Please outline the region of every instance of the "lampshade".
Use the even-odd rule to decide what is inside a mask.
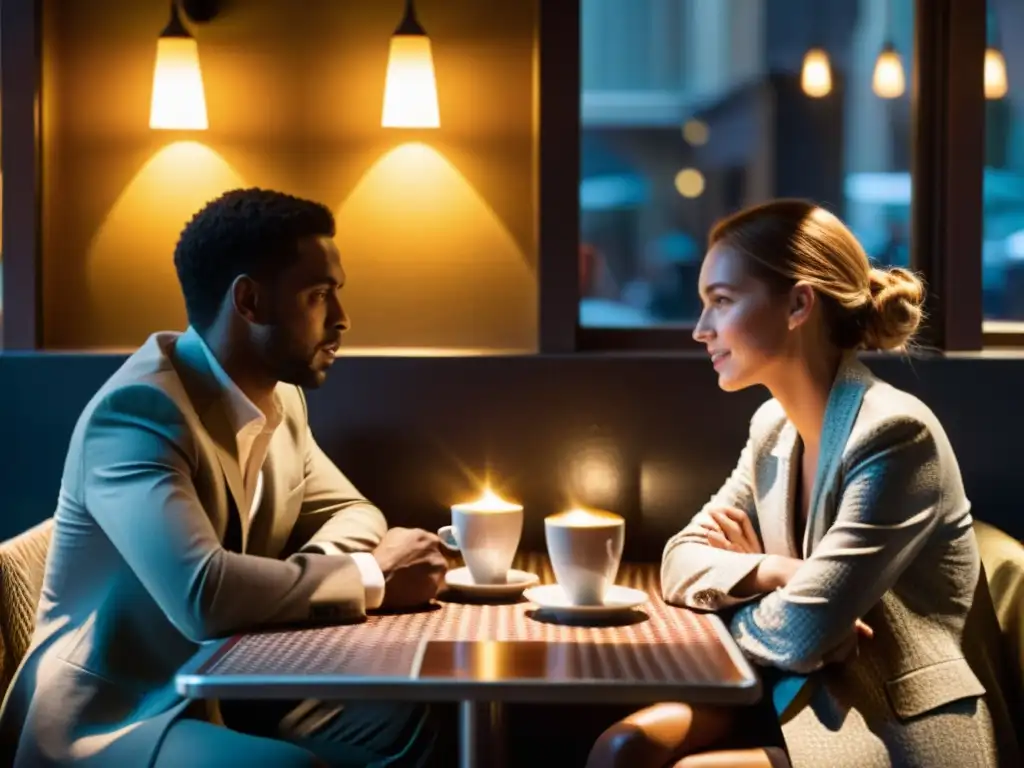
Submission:
[[[436,84],[430,40],[416,18],[412,0],[407,0],[405,16],[391,38],[382,115],[382,126],[392,128],[439,128],[440,123]]]
[[[807,96],[814,98],[820,98],[830,94],[832,87],[832,80],[830,64],[827,53],[822,48],[811,48],[806,52],[803,62],[801,77],[802,89]]]
[[[154,129],[176,129],[207,130],[208,124],[204,90],[197,43],[182,23],[176,2],[171,1],[171,18],[158,40],[153,83],[150,117],[150,127]]]
[[[901,60],[891,43],[886,43],[880,53],[875,65],[873,76],[873,90],[879,97],[889,99],[897,98],[905,92],[905,76]]]
[[[1008,81],[1005,60],[999,48],[989,47],[986,51],[984,63],[984,88],[986,98],[994,100],[1003,98],[1008,90]]]

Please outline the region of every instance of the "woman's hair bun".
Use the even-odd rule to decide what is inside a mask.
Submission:
[[[912,340],[922,321],[925,292],[924,286],[920,279],[910,271],[897,267],[885,269],[871,268],[869,275],[871,299],[864,320],[864,330],[863,347],[867,349],[886,350],[903,349]]]

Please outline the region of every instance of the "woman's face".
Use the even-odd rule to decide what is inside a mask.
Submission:
[[[710,248],[703,262],[699,279],[699,290],[703,305],[702,313],[693,334],[694,339],[706,346],[719,379],[719,386],[726,391],[736,391],[758,384],[766,385],[779,365],[792,352],[793,294],[773,292],[767,283],[751,273],[746,257],[723,241]]]

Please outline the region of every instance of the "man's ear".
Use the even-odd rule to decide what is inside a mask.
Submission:
[[[243,274],[235,278],[230,287],[230,295],[234,311],[251,323],[258,323],[262,308],[261,304],[260,287],[257,282],[247,275]]]
[[[790,289],[789,304],[789,329],[794,330],[806,322],[811,315],[817,300],[816,291],[807,283],[802,281],[797,283]]]

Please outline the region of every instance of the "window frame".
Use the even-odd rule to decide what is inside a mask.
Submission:
[[[3,169],[3,258],[0,266],[3,270],[3,294],[2,351],[33,350],[41,347],[41,252],[42,64],[42,0],[3,0],[0,4],[0,95],[2,102],[0,113],[0,165]]]
[[[924,277],[928,290],[925,308],[929,319],[921,337],[925,344],[942,351],[980,351],[983,341],[982,273],[983,185],[985,142],[984,58],[987,3],[974,0],[916,0],[912,80],[912,140],[911,265]]]
[[[579,248],[580,104],[581,71],[580,50],[580,0],[538,0],[537,69],[537,101],[535,112],[537,123],[537,172],[538,320],[538,352],[542,354],[563,354],[579,350],[579,276],[578,255]]]

